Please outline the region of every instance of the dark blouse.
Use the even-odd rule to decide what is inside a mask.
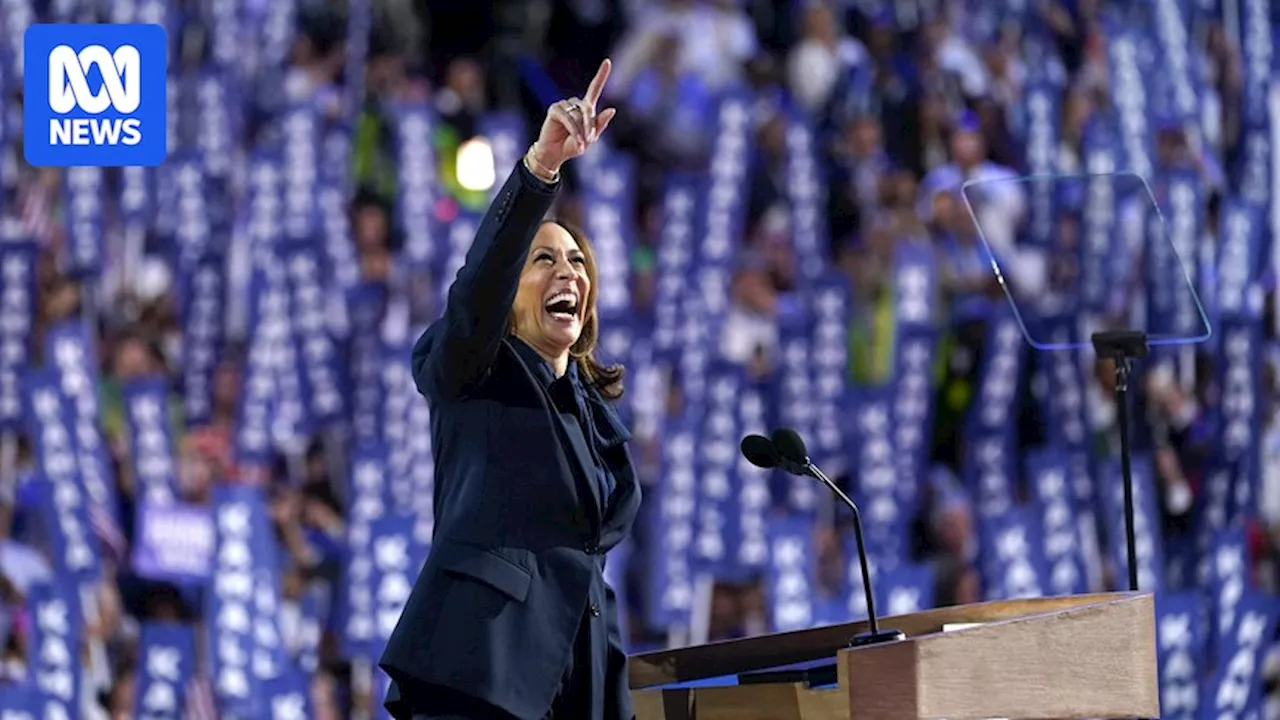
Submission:
[[[608,470],[598,450],[604,444],[588,410],[586,390],[583,385],[576,360],[570,360],[566,373],[557,379],[550,364],[524,341],[513,336],[512,345],[531,367],[535,368],[555,405],[565,421],[568,432],[581,434],[586,446],[590,449],[604,506],[607,511],[616,486],[616,480]]]

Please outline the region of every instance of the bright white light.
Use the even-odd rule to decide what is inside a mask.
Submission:
[[[471,191],[486,191],[493,187],[496,181],[494,159],[491,147],[487,139],[478,136],[461,144],[456,154],[456,175],[458,183],[465,189]]]

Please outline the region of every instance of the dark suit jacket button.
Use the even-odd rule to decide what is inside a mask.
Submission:
[[[593,602],[589,607],[590,614],[594,617],[600,617],[601,613],[600,609],[598,605]]]
[[[597,545],[593,544],[587,544],[584,549],[587,554],[591,555],[595,555],[600,554],[600,549]]]

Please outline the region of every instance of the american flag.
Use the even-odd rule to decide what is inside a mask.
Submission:
[[[93,534],[98,539],[103,555],[117,567],[122,567],[128,563],[128,543],[113,513],[107,508],[98,503],[89,503],[89,521]]]
[[[18,205],[21,221],[28,235],[42,245],[46,247],[53,234],[56,222],[52,212],[52,203],[47,190],[42,183],[36,182],[24,183],[21,190]]]
[[[211,684],[203,675],[197,675],[188,681],[185,690],[183,717],[187,720],[218,720],[218,716],[215,698]]]

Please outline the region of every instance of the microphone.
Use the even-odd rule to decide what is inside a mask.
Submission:
[[[747,460],[755,466],[766,469],[771,469],[777,466],[780,459],[772,441],[763,435],[751,434],[743,438],[740,445],[742,453]]]
[[[795,430],[781,427],[772,433],[770,445],[774,455],[778,458],[777,466],[794,475],[813,477],[825,484],[852,512],[855,536],[858,548],[860,567],[868,613],[870,632],[856,635],[850,643],[852,648],[906,639],[905,633],[892,629],[880,630],[875,604],[860,514],[857,505],[809,459],[804,441]],[[745,455],[746,442],[745,438],[743,443]],[[752,446],[758,446],[758,442],[753,441]]]

